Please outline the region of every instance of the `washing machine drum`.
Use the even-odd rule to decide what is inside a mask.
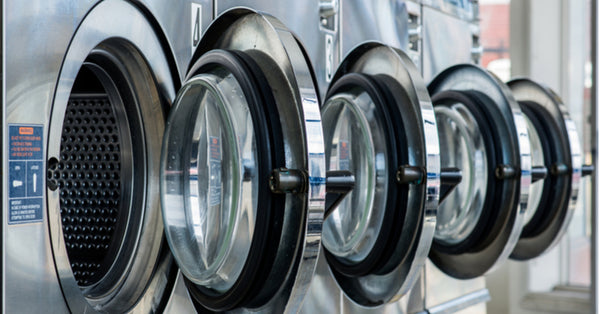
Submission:
[[[314,270],[319,245],[325,194],[325,168],[322,133],[317,96],[308,61],[294,36],[272,17],[243,9],[226,12],[214,22],[201,40],[188,76],[175,101],[166,126],[161,165],[161,192],[165,230],[170,248],[184,276],[189,293],[198,311],[225,311],[237,309],[260,309],[275,312],[298,309]],[[296,185],[286,179],[295,179]]]
[[[522,233],[510,258],[520,260],[526,260],[539,256],[554,246],[565,232],[572,216],[577,198],[580,177],[583,173],[581,155],[576,128],[560,98],[550,89],[527,79],[517,79],[507,83],[519,104],[526,120],[531,143],[532,166],[545,171],[547,175],[532,183]]]
[[[345,294],[355,302],[364,306],[377,306],[395,299],[407,292],[423,265],[432,240],[437,195],[439,191],[439,166],[436,124],[424,83],[409,58],[402,52],[377,43],[366,43],[353,50],[342,63],[332,82],[322,109],[327,167],[329,171],[349,171],[355,175],[355,187],[337,207],[329,212],[324,222],[323,231],[324,254],[334,277]]]
[[[507,86],[485,70],[474,65],[458,65],[445,70],[430,83],[429,88],[435,110],[440,140],[441,167],[456,167],[462,170],[462,180],[439,205],[436,228],[430,258],[441,270],[454,277],[464,279],[480,276],[507,259],[514,247],[521,232],[531,177],[530,144],[524,116]]]

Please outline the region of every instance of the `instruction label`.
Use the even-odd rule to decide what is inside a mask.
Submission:
[[[44,164],[43,157],[43,126],[39,125],[9,125],[9,134],[8,183],[9,187],[8,192],[9,211],[8,223],[13,224],[39,222],[42,221],[43,197]]]

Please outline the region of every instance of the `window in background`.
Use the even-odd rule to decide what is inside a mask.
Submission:
[[[481,65],[497,75],[501,80],[506,81],[510,79],[510,67],[511,67],[509,50],[510,42],[510,0],[481,0],[479,10],[481,33],[481,43],[484,49],[481,61]]]

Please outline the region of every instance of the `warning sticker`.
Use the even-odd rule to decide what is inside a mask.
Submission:
[[[209,206],[213,206],[221,204],[221,152],[220,137],[211,137],[208,138],[210,142],[209,149],[209,179],[209,192],[208,196],[209,200]]]
[[[43,155],[43,127],[39,125],[9,125],[9,151],[8,166],[9,204],[8,223],[12,224],[38,222],[42,221],[44,168]]]

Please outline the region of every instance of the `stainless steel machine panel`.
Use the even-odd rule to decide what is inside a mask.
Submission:
[[[192,54],[199,42],[204,32],[215,18],[212,0],[167,1],[159,0],[134,0],[148,10],[150,15],[155,19],[157,28],[165,35],[167,40],[164,44],[168,46],[173,52],[177,65],[180,82],[185,78],[190,62]]]
[[[420,0],[424,7],[429,7],[434,8],[441,11],[454,16],[459,19],[466,21],[475,21],[478,15],[478,6],[476,1],[470,0]]]
[[[65,1],[51,3],[46,1],[33,1],[26,3],[18,1],[4,1],[2,14],[3,64],[2,82],[3,100],[2,127],[3,143],[7,143],[8,123],[17,122],[42,125],[46,123],[52,104],[52,100],[60,68],[71,37],[80,21],[96,1],[83,1],[79,2]],[[3,210],[8,207],[7,199],[3,197],[2,240],[2,312],[68,312],[56,277],[47,224],[41,223],[18,225],[8,225],[7,213]],[[8,182],[2,182],[2,196],[8,195]],[[3,156],[7,156],[10,150],[3,144]],[[4,157],[2,169],[7,169],[8,163]],[[32,302],[32,296],[37,296],[37,302]],[[39,14],[42,12],[55,12],[55,14]],[[45,210],[43,220],[47,221]]]
[[[368,2],[357,0],[345,0],[341,2],[341,20],[340,24],[341,38],[341,55],[346,56],[353,48],[366,41],[379,41],[402,50],[408,53],[414,52],[418,52],[418,47],[410,47],[410,35],[418,37],[419,26],[420,6],[414,2],[401,0],[387,1]]]
[[[61,136],[61,131],[78,128],[86,118],[77,116],[86,114],[91,108],[75,110],[69,121],[64,120],[66,108],[82,67],[96,69],[87,57],[92,55],[106,59],[115,58],[108,62],[113,65],[120,63],[124,68],[106,70],[131,75],[130,81],[141,84],[130,89],[138,91],[143,86],[154,86],[143,97],[153,97],[151,101],[145,98],[140,107],[134,102],[126,104],[126,109],[141,108],[140,115],[152,122],[161,117],[163,102],[173,97],[173,72],[167,60],[170,53],[163,50],[160,42],[146,16],[134,6],[124,1],[40,3],[34,2],[22,7],[18,2],[5,2],[4,46],[3,107],[3,152],[6,157],[18,150],[8,148],[9,124],[24,125],[23,134],[30,134],[30,129],[38,126],[42,130],[39,142],[44,143],[40,148],[43,160],[39,169],[46,174],[46,157],[50,157],[50,166],[57,166],[69,155],[58,155],[64,143],[71,141],[70,136]],[[102,250],[105,244],[98,241],[110,240],[110,236],[69,233],[76,228],[61,230],[72,224],[85,233],[96,223],[114,222],[112,217],[98,217],[72,220],[67,211],[85,212],[91,209],[63,209],[63,197],[58,195],[56,187],[37,178],[42,187],[41,202],[30,208],[42,218],[11,224],[9,197],[3,199],[3,303],[3,310],[7,312],[41,312],[124,311],[129,310],[145,312],[162,307],[158,303],[169,294],[170,271],[174,270],[169,253],[161,248],[160,216],[156,210],[157,199],[145,195],[154,195],[153,184],[142,184],[146,173],[151,173],[157,164],[155,145],[159,145],[162,134],[159,123],[149,123],[141,129],[153,128],[154,132],[144,133],[143,140],[138,137],[136,141],[149,148],[150,153],[137,161],[139,165],[149,165],[138,178],[134,213],[126,221],[137,221],[136,228],[126,227],[127,241],[116,245],[130,248],[119,250],[121,266],[108,270],[127,269],[121,274],[114,273],[97,281],[85,282],[94,276],[87,270],[78,270],[81,265],[92,267],[97,265],[69,263],[67,246],[90,249]],[[112,121],[103,130],[114,129],[117,116],[109,116],[123,108],[116,105],[101,110],[105,116],[95,117]],[[78,187],[70,196],[80,198],[79,193],[94,193],[80,185],[84,171],[72,176]],[[104,135],[88,133],[89,140],[81,133],[81,141],[89,144],[102,141]],[[13,198],[8,192],[10,186],[17,182],[3,176],[3,194]],[[82,165],[98,167],[102,164],[99,160],[89,161],[75,161],[78,168]],[[108,287],[108,280],[116,288],[99,297],[94,294]],[[103,150],[119,141],[119,135],[114,138],[107,137]],[[114,226],[93,226],[93,232],[105,232]],[[116,180],[98,180],[115,188]],[[100,193],[118,195],[119,191],[107,189]],[[8,160],[4,159],[2,169],[9,169]],[[105,16],[111,16],[113,24],[105,22]],[[122,185],[128,188],[131,182],[126,178]],[[130,73],[132,63],[140,66]],[[140,75],[145,75],[143,82],[137,81]],[[143,248],[133,250],[139,243]],[[122,59],[126,52],[133,53]],[[98,77],[106,75],[98,71]],[[103,210],[93,209],[97,214]],[[75,135],[72,140],[80,141]]]
[[[221,0],[215,2],[215,17],[228,9],[235,7],[247,7],[276,16],[284,24],[297,36],[304,46],[314,68],[319,90],[320,96],[324,96],[328,85],[340,61],[339,49],[339,8],[336,0],[330,1],[312,0],[287,2],[289,1],[249,0]]]
[[[430,81],[439,73],[446,68],[452,65],[462,63],[470,63],[473,61],[472,56],[474,33],[478,30],[469,22],[427,6],[423,6],[422,10],[423,32],[422,74],[426,82]]]

